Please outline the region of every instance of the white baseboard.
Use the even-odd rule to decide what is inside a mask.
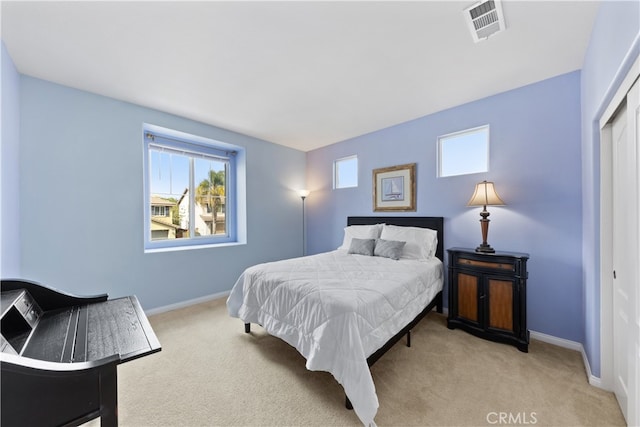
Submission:
[[[538,332],[534,331],[530,331],[530,338],[565,348],[577,351],[581,353],[589,384],[599,388],[604,388],[601,379],[593,375],[591,371],[589,362],[582,344],[574,341],[564,339]]]
[[[565,339],[560,338],[542,333],[534,331],[530,331],[530,338],[534,339],[561,347],[570,349],[576,351],[585,352],[581,343]]]
[[[230,291],[225,291],[219,293],[207,295],[202,297],[197,298],[179,302],[177,303],[155,308],[149,310],[145,310],[145,314],[148,316],[163,313],[169,311],[187,307],[193,305],[229,296]]]

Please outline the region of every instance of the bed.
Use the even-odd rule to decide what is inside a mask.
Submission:
[[[306,369],[330,372],[344,388],[348,405],[352,407],[364,425],[375,425],[374,418],[379,404],[369,367],[405,335],[410,347],[410,330],[432,309],[442,312],[443,266],[443,217],[348,217],[342,246],[333,251],[299,258],[261,264],[246,269],[238,279],[226,301],[229,314],[245,322],[245,332],[250,332],[250,323],[260,324],[269,334],[279,337],[297,349],[306,359]]]

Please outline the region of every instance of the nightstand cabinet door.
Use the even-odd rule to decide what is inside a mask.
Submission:
[[[475,274],[471,274],[463,272],[456,272],[456,294],[457,316],[470,324],[481,327],[482,323],[480,317],[482,310],[480,306],[482,299],[482,289],[481,276]]]
[[[492,277],[487,277],[486,281],[485,296],[484,301],[486,305],[485,310],[487,314],[486,325],[487,329],[512,333],[517,335],[519,328],[518,322],[514,322],[518,317],[518,305],[513,303],[518,300],[518,285],[514,280],[510,280]]]
[[[450,329],[459,328],[485,339],[512,344],[524,352],[528,351],[529,334],[526,324],[526,286],[527,274],[526,263],[529,256],[523,253],[503,252],[489,254],[476,252],[472,249],[460,248],[448,249],[449,257],[449,304],[448,325]]]

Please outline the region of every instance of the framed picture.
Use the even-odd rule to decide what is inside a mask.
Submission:
[[[415,175],[416,163],[408,164],[391,167],[375,169],[373,171],[373,211],[416,211],[416,188]]]

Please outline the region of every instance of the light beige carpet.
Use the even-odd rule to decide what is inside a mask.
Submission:
[[[119,416],[121,426],[361,426],[354,412],[345,409],[343,390],[329,373],[306,371],[304,358],[284,342],[265,333],[259,326],[252,325],[252,334],[245,334],[242,322],[227,315],[225,301],[221,299],[149,317],[163,348],[161,352],[119,366]],[[459,330],[448,330],[444,315],[431,313],[412,331],[412,347],[407,348],[403,339],[371,368],[380,406],[376,419],[378,426],[467,426],[496,425],[593,426],[624,425],[624,420],[613,395],[588,384],[581,356],[576,352],[533,340],[528,353],[521,353],[514,347],[482,340]],[[98,419],[88,424],[99,425]]]

